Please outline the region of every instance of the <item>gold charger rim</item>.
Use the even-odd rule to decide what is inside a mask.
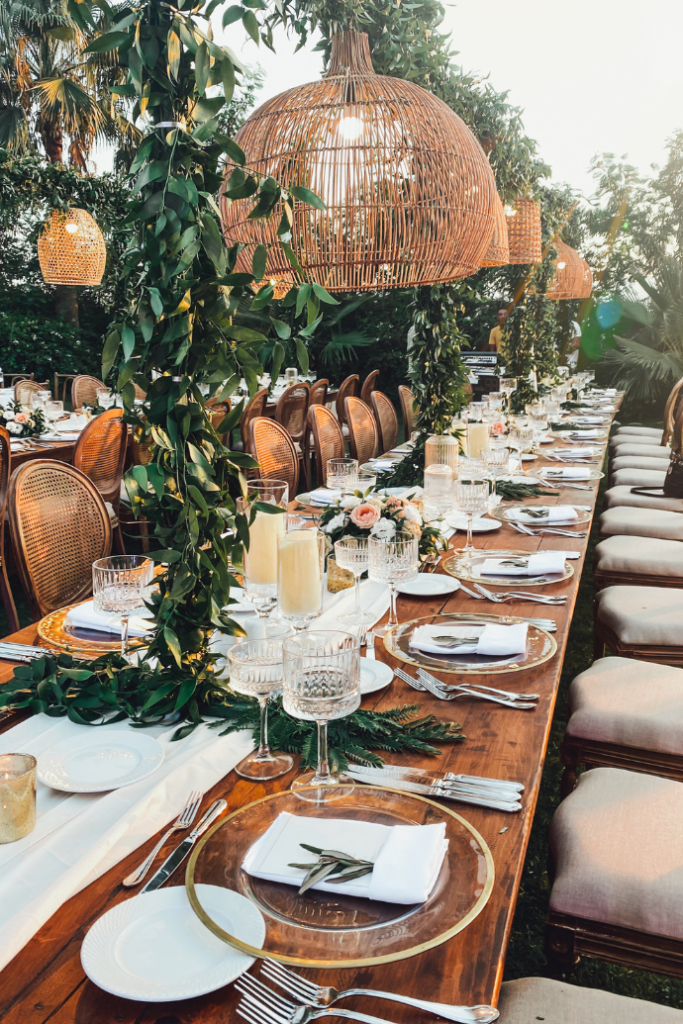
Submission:
[[[396,630],[404,626],[433,620],[438,617],[453,619],[460,621],[473,620],[499,622],[504,619],[504,624],[513,624],[527,621],[519,616],[502,616],[491,613],[456,613],[440,612],[399,623],[384,635],[384,647],[390,655],[406,664],[416,665],[424,668],[428,666],[416,658],[412,658],[396,647],[387,643]],[[446,666],[430,667],[435,671],[451,675],[502,675],[537,668],[551,659],[557,651],[557,642],[552,634],[540,626],[529,624],[530,628],[543,635],[549,643],[549,651],[532,664],[524,663],[512,665],[507,664],[496,667],[466,668],[461,666],[450,668]]]
[[[77,602],[48,614],[39,620],[37,627],[38,634],[41,639],[65,653],[80,657],[97,657],[104,654],[120,652],[121,646],[120,638],[115,638],[110,642],[106,641],[96,642],[83,640],[66,632],[64,625],[68,612],[85,602]],[[134,637],[129,642],[129,647],[139,646]]]
[[[573,577],[574,571],[573,567],[565,557],[565,571],[563,576],[557,580],[534,582],[528,582],[524,576],[506,576],[503,582],[502,577],[495,577],[483,584],[487,587],[506,587],[517,586],[525,588],[531,587],[550,586],[565,582]],[[460,560],[473,557],[455,553],[442,561],[440,568],[454,578],[461,578],[471,582],[482,583],[482,577],[476,576],[467,569],[456,571],[451,564]],[[524,550],[493,549],[489,551],[482,549],[480,554],[478,550],[474,557],[480,558],[518,556],[529,556],[540,552],[532,552]]]
[[[263,950],[245,943],[221,929],[204,911],[197,897],[194,879],[195,868],[200,852],[211,837],[232,819],[257,805],[280,798],[290,792],[285,790],[260,798],[238,808],[215,824],[199,841],[193,849],[186,869],[185,884],[190,905],[204,925],[218,938],[249,956],[261,959],[269,958],[289,965],[327,969],[341,969],[372,966],[394,962],[409,958],[443,943],[465,929],[484,909],[492,893],[495,879],[495,869],[492,853],[484,838],[470,822],[452,809],[426,797],[386,787],[363,785],[363,790],[388,792],[435,807],[441,812],[455,818],[477,841],[484,856],[487,870],[486,879],[481,893],[474,905],[457,923],[431,939],[403,951],[373,957],[345,960],[316,960]]]
[[[489,510],[488,515],[492,518],[507,523],[518,522],[508,518],[507,513],[517,509],[523,509],[527,510],[540,507],[535,505],[526,505],[522,503],[504,506],[500,505],[493,509]],[[538,522],[541,526],[546,525],[564,528],[585,523],[590,521],[592,517],[592,510],[583,509],[573,505],[572,506],[578,514],[578,519],[565,522],[559,522],[556,524],[545,522],[539,519]],[[532,527],[534,524],[530,522],[524,522],[523,525]]]

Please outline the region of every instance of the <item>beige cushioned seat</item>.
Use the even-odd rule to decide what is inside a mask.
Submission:
[[[615,432],[615,436],[631,435],[657,439],[658,442],[661,438],[663,428],[657,428],[634,425],[620,425]]]
[[[643,644],[647,646],[683,646],[683,589],[660,587],[620,586],[608,586],[596,595],[596,618],[610,629],[623,644]]]
[[[666,470],[659,471],[644,469],[634,469],[624,468],[614,472],[612,478],[613,484],[617,486],[625,485],[629,486],[662,487],[666,474]]]
[[[536,1024],[540,1021],[550,1024],[683,1024],[683,1011],[670,1007],[591,988],[585,988],[546,978],[534,977],[504,982],[501,989],[498,1005],[500,1013],[499,1024]]]
[[[619,454],[612,457],[610,461],[610,469],[613,474],[620,469],[633,469],[660,472],[666,473],[668,466],[668,460],[663,460],[653,456],[623,455]]]
[[[683,588],[683,545],[680,541],[663,539],[656,537],[640,537],[636,543],[632,536],[609,536],[595,547],[595,572],[613,572],[640,575],[671,577],[680,575]],[[683,620],[680,640],[683,642]]]
[[[633,494],[630,486],[613,486],[607,490],[603,497],[605,508],[626,507],[632,507],[644,509],[661,509],[679,513],[683,513],[683,499],[668,497],[661,495],[651,495]]]
[[[670,446],[660,446],[630,443],[618,443],[612,447],[611,455],[614,457],[620,457],[629,455],[640,457],[670,459],[671,451]]]
[[[569,690],[570,717],[566,731],[566,736],[679,755],[683,754],[683,669],[620,657],[607,657],[595,661],[593,665],[574,679]]]
[[[577,788],[561,803],[554,816],[550,831],[550,840],[556,871],[550,898],[551,911],[679,940],[683,940],[683,784],[651,775],[610,768],[597,768],[580,776]]]
[[[600,536],[609,536],[614,535],[658,538],[683,542],[683,517],[680,513],[657,509],[645,510],[641,508],[625,506],[619,506],[605,510],[600,517]]]

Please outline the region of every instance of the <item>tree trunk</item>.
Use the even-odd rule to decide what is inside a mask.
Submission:
[[[47,158],[50,163],[62,163],[63,151],[63,136],[61,125],[57,122],[48,122],[39,116],[37,120],[36,126],[45,150]]]
[[[78,288],[74,286],[58,285],[55,288],[55,304],[56,316],[77,327],[79,326]]]

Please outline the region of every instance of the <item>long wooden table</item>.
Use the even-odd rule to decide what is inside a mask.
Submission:
[[[525,855],[535,809],[566,644],[586,548],[586,540],[549,535],[525,537],[504,524],[498,531],[475,537],[477,548],[534,551],[541,549],[579,550],[581,558],[573,561],[574,575],[566,582],[539,589],[542,594],[566,593],[567,603],[559,607],[510,602],[501,611],[512,615],[553,617],[557,623],[557,654],[543,666],[506,677],[482,677],[482,682],[541,694],[536,711],[518,711],[471,699],[444,703],[429,694],[419,695],[395,678],[389,688],[364,698],[364,706],[381,709],[419,700],[423,710],[461,722],[467,740],[444,748],[440,759],[401,755],[391,758],[394,762],[514,780],[526,785],[522,811],[514,815],[450,803],[481,833],[492,851],[497,876],[488,905],[470,926],[443,945],[407,960],[370,969],[310,973],[339,989],[353,984],[394,991],[457,1004],[496,1003]],[[237,996],[231,985],[205,997],[174,1003],[142,1004],[109,996],[86,979],[80,963],[80,943],[91,924],[106,910],[132,895],[120,882],[152,848],[157,836],[62,906],[0,976],[0,1016],[4,1024],[211,1024],[236,1021]],[[442,612],[495,612],[495,606],[481,604],[460,592],[436,598],[399,598],[398,613],[401,620]],[[295,773],[259,786],[230,773],[206,795],[203,806],[219,796],[227,799],[230,810],[290,785]],[[342,1004],[397,1022],[424,1022],[427,1014],[394,1003],[354,999]],[[594,505],[598,484],[590,491],[562,489],[558,497],[537,499],[539,503]],[[13,635],[18,642],[35,643],[35,625]],[[11,677],[12,665],[0,665],[0,683]],[[396,665],[378,643],[376,657]],[[457,533],[450,548],[463,547],[465,537]],[[545,463],[541,458],[526,467],[534,470]],[[180,871],[173,884],[184,884]]]

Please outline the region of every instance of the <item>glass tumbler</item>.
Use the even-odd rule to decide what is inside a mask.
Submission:
[[[353,481],[358,476],[359,464],[357,459],[347,458],[335,458],[327,460],[325,471],[325,482],[327,487],[342,493],[354,490]]]
[[[325,551],[325,535],[316,528],[300,529],[295,522],[290,522],[291,529],[280,538],[278,546],[278,607],[281,616],[289,621],[296,631],[306,630],[313,619],[322,612],[322,587]]]
[[[32,755],[21,753],[0,754],[0,844],[10,843],[21,839],[29,834],[35,826],[36,818],[36,775],[37,761]]]
[[[289,498],[288,485],[285,481],[258,479],[248,482],[249,492],[247,498],[238,498],[236,511],[250,518],[253,512],[254,517],[249,527],[249,549],[245,547],[243,559],[244,570],[245,598],[253,604],[257,615],[265,620],[276,606],[278,575],[278,544],[286,529],[286,511]],[[274,507],[283,511],[269,513],[258,505]]]

